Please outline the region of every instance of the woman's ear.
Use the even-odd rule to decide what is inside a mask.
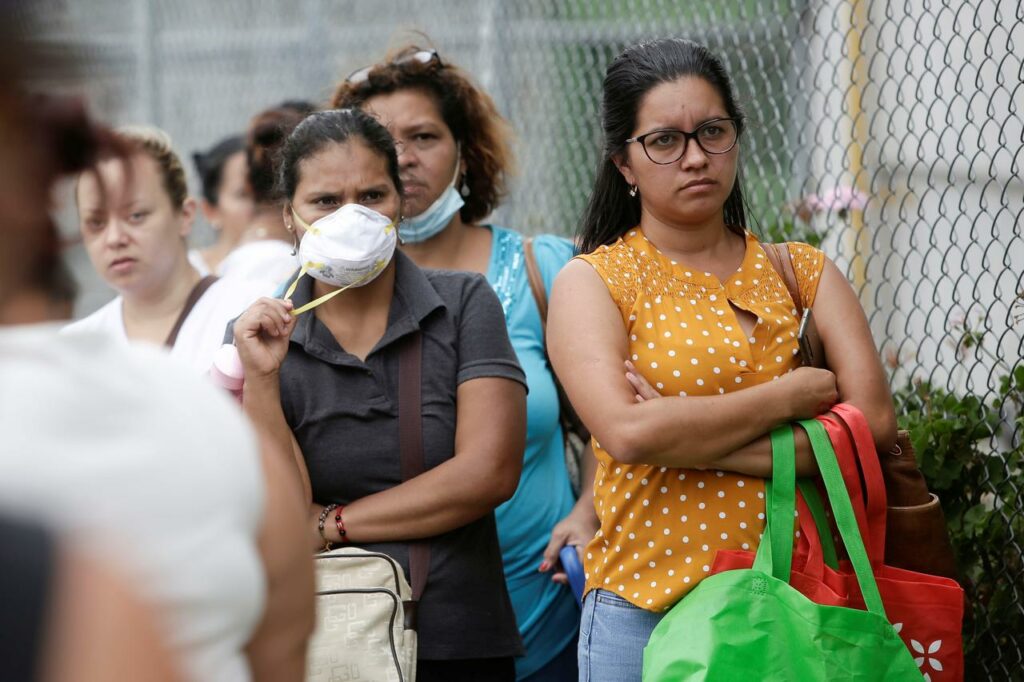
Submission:
[[[180,212],[182,221],[180,234],[183,238],[187,238],[190,234],[193,227],[197,209],[196,201],[189,196],[183,203]]]
[[[285,227],[290,233],[295,233],[295,227],[293,223],[292,212],[292,206],[290,202],[285,202],[282,208],[282,220]]]
[[[628,186],[635,186],[637,183],[634,175],[624,152],[620,152],[611,156],[611,160],[625,180]]]

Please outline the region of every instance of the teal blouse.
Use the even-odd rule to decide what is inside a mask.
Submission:
[[[559,408],[553,377],[544,349],[540,316],[529,285],[524,262],[523,238],[518,232],[492,225],[493,240],[487,278],[495,290],[502,305],[512,344],[527,378],[527,439],[521,480],[515,495],[495,511],[508,590],[526,649],[526,656],[516,660],[517,678],[522,679],[541,668],[569,645],[577,636],[580,612],[569,589],[551,581],[551,574],[538,572],[552,528],[570,512],[575,502],[565,463],[562,431],[558,420]],[[575,254],[572,242],[552,235],[540,235],[533,240],[534,254],[548,293],[557,273]]]

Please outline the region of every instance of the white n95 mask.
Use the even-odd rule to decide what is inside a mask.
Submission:
[[[296,315],[349,288],[364,286],[374,280],[392,260],[397,243],[397,230],[394,222],[379,212],[358,204],[349,203],[309,225],[292,209],[293,219],[306,230],[300,242],[298,253],[301,270],[299,275],[289,288],[284,298],[290,298],[301,276],[307,273],[315,279],[340,289],[292,312]]]

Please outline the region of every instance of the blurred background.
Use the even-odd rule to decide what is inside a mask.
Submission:
[[[725,0],[678,2],[671,0],[374,0],[34,0],[46,48],[73,56],[76,74],[47,73],[46,86],[85,92],[97,117],[115,124],[151,123],[168,130],[184,158],[245,127],[251,114],[289,97],[325,102],[335,82],[408,40],[436,47],[444,60],[461,65],[489,92],[515,129],[519,169],[509,198],[492,220],[528,232],[573,233],[588,195],[600,152],[600,88],[605,66],[626,45],[654,37],[683,36],[706,44],[725,58],[749,120],[740,161],[755,231],[767,240],[790,238],[817,244],[846,271],[862,298],[899,402],[901,425],[910,429],[923,469],[944,503],[972,595],[973,619],[968,625],[969,679],[1020,679],[1024,668],[1024,527],[1022,411],[1024,400],[1024,177],[1024,60],[1024,10],[1017,0]],[[114,296],[95,276],[75,238],[74,214],[68,209],[62,226],[71,243],[66,254],[83,289],[75,314],[83,316]],[[203,246],[213,235],[199,224],[193,240]]]

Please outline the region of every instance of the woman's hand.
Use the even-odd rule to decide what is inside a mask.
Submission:
[[[780,388],[786,391],[786,398],[794,420],[811,419],[829,410],[838,400],[836,377],[830,370],[807,367],[801,367],[779,378]]]
[[[234,323],[234,338],[247,380],[273,375],[278,371],[286,355],[290,336],[295,326],[295,318],[290,314],[293,307],[291,301],[268,298],[264,297],[252,304]]]
[[[635,392],[635,400],[638,402],[663,397],[646,379],[635,367],[630,360],[625,361],[626,373],[626,379],[633,388]]]
[[[558,565],[559,569],[552,576],[552,581],[568,585],[568,576],[560,566],[559,553],[564,546],[574,546],[583,562],[583,549],[594,537],[600,526],[598,519],[592,508],[586,509],[581,509],[577,506],[553,528],[550,540],[543,554],[544,560],[538,570],[545,573]]]

